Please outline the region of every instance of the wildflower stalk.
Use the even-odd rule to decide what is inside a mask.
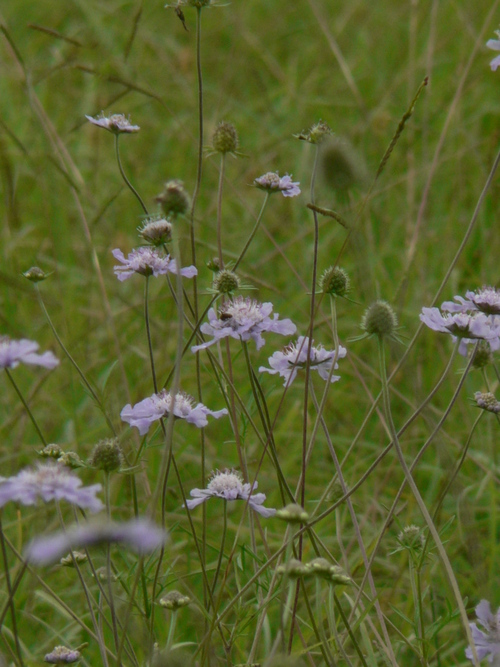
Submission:
[[[436,527],[412,476],[411,472],[406,463],[392,417],[389,388],[386,369],[384,340],[382,336],[377,336],[379,359],[380,374],[382,386],[382,394],[385,418],[390,431],[392,442],[405,477],[406,482],[411,490],[423,517],[428,527],[440,556],[450,584],[455,596],[466,635],[473,652],[475,664],[479,665],[467,615],[453,569]]]
[[[12,634],[14,639],[15,649],[20,667],[24,667],[24,663],[18,633],[15,608],[14,602],[7,554],[2,523],[2,519],[3,509],[0,509],[0,545],[4,567],[5,578],[8,597],[6,608],[10,610],[12,626]]]
[[[215,596],[215,592],[220,571],[224,554],[224,550],[226,537],[227,533],[227,502],[225,499],[223,502],[223,529],[221,538],[221,542],[219,550],[219,556],[215,572],[211,590],[213,598]]]
[[[220,270],[224,269],[224,264],[222,250],[222,228],[221,230],[222,222],[222,198],[224,178],[225,169],[226,153],[222,152],[221,155],[220,171],[219,178],[217,202],[217,241],[219,265]]]
[[[235,271],[243,259],[246,253],[256,234],[261,223],[262,218],[269,199],[270,193],[268,190],[265,194],[265,198],[258,216],[253,229],[244,247],[236,261],[234,267],[234,271]]]
[[[154,391],[155,394],[158,393],[157,381],[156,376],[152,343],[151,337],[151,333],[149,313],[149,276],[145,276],[145,283],[144,306],[144,314],[148,347],[151,369]]]
[[[166,643],[166,649],[169,650],[172,646],[175,635],[176,628],[178,615],[178,609],[172,609],[169,630]]]
[[[327,664],[336,667],[337,664],[330,650],[329,644],[326,635],[323,620],[323,613],[322,590],[320,577],[316,576],[315,579],[315,613],[314,617],[318,628],[321,641],[328,658]]]
[[[43,299],[38,283],[33,283],[38,302],[42,310],[56,340],[66,356],[79,375],[82,381],[102,413],[113,435],[117,435],[115,429],[108,415],[102,402],[97,393],[88,380],[78,364],[64,344],[59,335],[48,312]]]
[[[127,177],[123,169],[119,149],[119,133],[115,133],[115,147],[116,157],[120,173],[124,181],[127,186],[138,200],[146,216],[148,215],[148,211],[142,199],[137,191],[133,186]]]
[[[4,368],[5,372],[18,396],[22,403],[29,416],[32,423],[44,447],[48,445],[39,426],[22,394],[12,376],[8,368]]]

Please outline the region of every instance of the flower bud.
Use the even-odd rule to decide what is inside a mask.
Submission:
[[[213,289],[220,294],[230,294],[240,288],[241,282],[237,274],[230,270],[224,269],[215,274],[213,281]]]
[[[72,663],[78,661],[81,657],[80,651],[70,649],[64,646],[56,646],[53,651],[45,655],[44,661],[51,664],[67,664]]]
[[[32,282],[35,283],[45,280],[51,274],[46,274],[43,270],[36,266],[29,269],[22,274],[23,276]]]
[[[279,574],[285,575],[291,579],[297,579],[307,577],[311,575],[311,572],[303,562],[293,558],[284,564],[279,566],[276,571]]]
[[[77,453],[71,451],[69,452],[65,452],[57,459],[58,463],[67,467],[71,469],[75,469],[86,466],[82,460]]]
[[[237,130],[233,124],[225,122],[220,122],[217,126],[213,134],[212,141],[212,145],[214,150],[222,154],[230,153],[234,153],[238,150],[239,143]]]
[[[37,453],[44,458],[52,458],[58,460],[64,453],[62,449],[59,445],[51,443],[47,445]]]
[[[166,609],[174,611],[190,604],[191,600],[188,596],[184,595],[178,591],[175,590],[170,592],[159,600],[159,604]]]
[[[185,214],[189,207],[189,198],[181,180],[175,179],[165,183],[162,193],[155,198],[155,199],[161,206],[167,218]]]
[[[336,296],[344,297],[350,290],[350,280],[345,270],[339,267],[331,267],[326,269],[320,280],[320,288],[323,293],[327,293]]]
[[[291,503],[276,512],[276,516],[284,521],[291,523],[305,523],[309,519],[309,515],[300,505],[295,503]]]
[[[60,565],[66,567],[74,567],[75,562],[79,565],[85,563],[88,559],[86,554],[82,552],[77,551],[73,551],[73,552],[64,557],[60,558]]]
[[[478,407],[486,411],[489,411],[499,415],[500,412],[500,402],[496,398],[492,392],[483,393],[478,391],[474,394],[474,398]]]
[[[324,122],[321,120],[312,126],[309,130],[301,132],[297,135],[293,135],[300,140],[306,141],[313,144],[319,144],[328,136],[332,134],[331,128]]]
[[[395,332],[398,323],[396,314],[390,305],[386,301],[378,300],[371,305],[366,311],[362,319],[361,327],[365,330],[368,335],[376,335],[380,337],[387,336],[392,336]]]
[[[475,350],[473,354],[472,366],[477,369],[481,369],[492,363],[493,359],[492,351],[490,345],[487,341],[480,341]]]
[[[138,229],[139,234],[148,244],[156,246],[161,246],[171,241],[172,233],[172,223],[161,216],[149,216]]]

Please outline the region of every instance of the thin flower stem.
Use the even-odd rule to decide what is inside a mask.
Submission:
[[[217,242],[219,265],[219,270],[224,269],[224,264],[222,250],[222,198],[224,178],[226,154],[221,152],[221,159],[218,189],[217,204]]]
[[[466,611],[454,573],[453,569],[436,527],[407,465],[400,445],[398,436],[393,422],[390,404],[390,396],[386,370],[384,341],[382,337],[378,336],[379,363],[385,416],[390,429],[394,447],[407,483],[410,488],[428,527],[440,556],[451,587],[454,593],[465,632],[473,653],[473,662],[478,667],[479,663]]]
[[[13,387],[27,412],[34,427],[43,445],[47,447],[47,443],[31,411],[18,387],[7,367],[5,371]]]
[[[235,272],[245,255],[257,232],[262,220],[263,214],[269,200],[270,192],[266,192],[265,195],[264,201],[255,224],[253,229],[244,247],[235,263],[234,268]]]
[[[173,609],[171,615],[171,620],[167,639],[166,644],[166,648],[168,651],[171,647],[174,639],[178,616],[178,609]]]
[[[20,644],[17,626],[15,606],[14,604],[8,559],[6,550],[2,520],[3,509],[0,509],[0,544],[4,568],[5,578],[8,595],[8,600],[7,605],[10,610],[12,626],[12,632],[14,640],[17,657],[20,667],[24,667],[24,663]]]
[[[151,368],[152,379],[153,381],[154,393],[157,394],[158,392],[157,382],[155,368],[153,350],[151,336],[151,332],[149,314],[149,276],[145,276],[145,281],[144,308],[144,315],[145,321],[149,355]]]
[[[124,181],[127,186],[138,200],[146,216],[148,215],[148,211],[142,199],[125,174],[122,166],[119,149],[119,134],[115,134],[115,149],[117,161],[120,173]]]
[[[224,555],[224,551],[225,543],[227,532],[227,500],[223,500],[223,530],[221,539],[221,543],[219,551],[219,556],[212,585],[211,593],[213,599],[214,597],[218,579]]]

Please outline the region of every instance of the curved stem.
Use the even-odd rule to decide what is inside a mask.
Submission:
[[[264,201],[255,224],[253,229],[249,237],[234,266],[235,271],[243,259],[251,243],[257,232],[261,222],[263,214],[268,202],[270,194],[269,192],[266,192]]]
[[[148,211],[142,199],[125,174],[122,166],[119,149],[119,134],[115,134],[115,148],[117,161],[120,173],[124,181],[127,186],[138,200],[145,214],[148,215]]]

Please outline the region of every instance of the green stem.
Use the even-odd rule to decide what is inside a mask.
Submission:
[[[221,153],[221,162],[218,187],[217,208],[217,241],[219,265],[219,270],[224,269],[224,264],[222,250],[222,199],[226,153]]]
[[[266,192],[264,201],[257,219],[253,229],[249,237],[234,266],[235,271],[243,259],[251,243],[257,232],[261,222],[263,215],[265,209],[267,205],[269,199],[270,193]]]
[[[223,531],[221,540],[221,544],[219,552],[219,556],[214,577],[211,590],[212,598],[215,596],[215,591],[224,555],[224,551],[225,543],[227,532],[227,502],[228,501],[224,500],[223,521]]]
[[[149,314],[149,276],[146,276],[145,288],[144,305],[144,313],[148,346],[148,347],[154,391],[156,395],[158,391],[155,369],[153,350],[151,336],[151,332]]]
[[[12,633],[14,638],[15,648],[20,667],[24,667],[17,626],[15,607],[13,597],[12,586],[10,577],[10,573],[6,548],[2,523],[2,509],[0,509],[0,543],[4,568],[5,578],[8,595],[8,600],[7,605],[10,610],[12,625]]]
[[[5,372],[27,412],[30,419],[41,440],[43,445],[47,447],[47,443],[33,415],[23,396],[20,391],[11,374],[7,368],[5,368]]]
[[[115,134],[115,148],[117,161],[120,173],[124,181],[127,186],[138,200],[146,216],[149,215],[146,207],[142,199],[125,174],[122,166],[119,149],[119,134]]]

